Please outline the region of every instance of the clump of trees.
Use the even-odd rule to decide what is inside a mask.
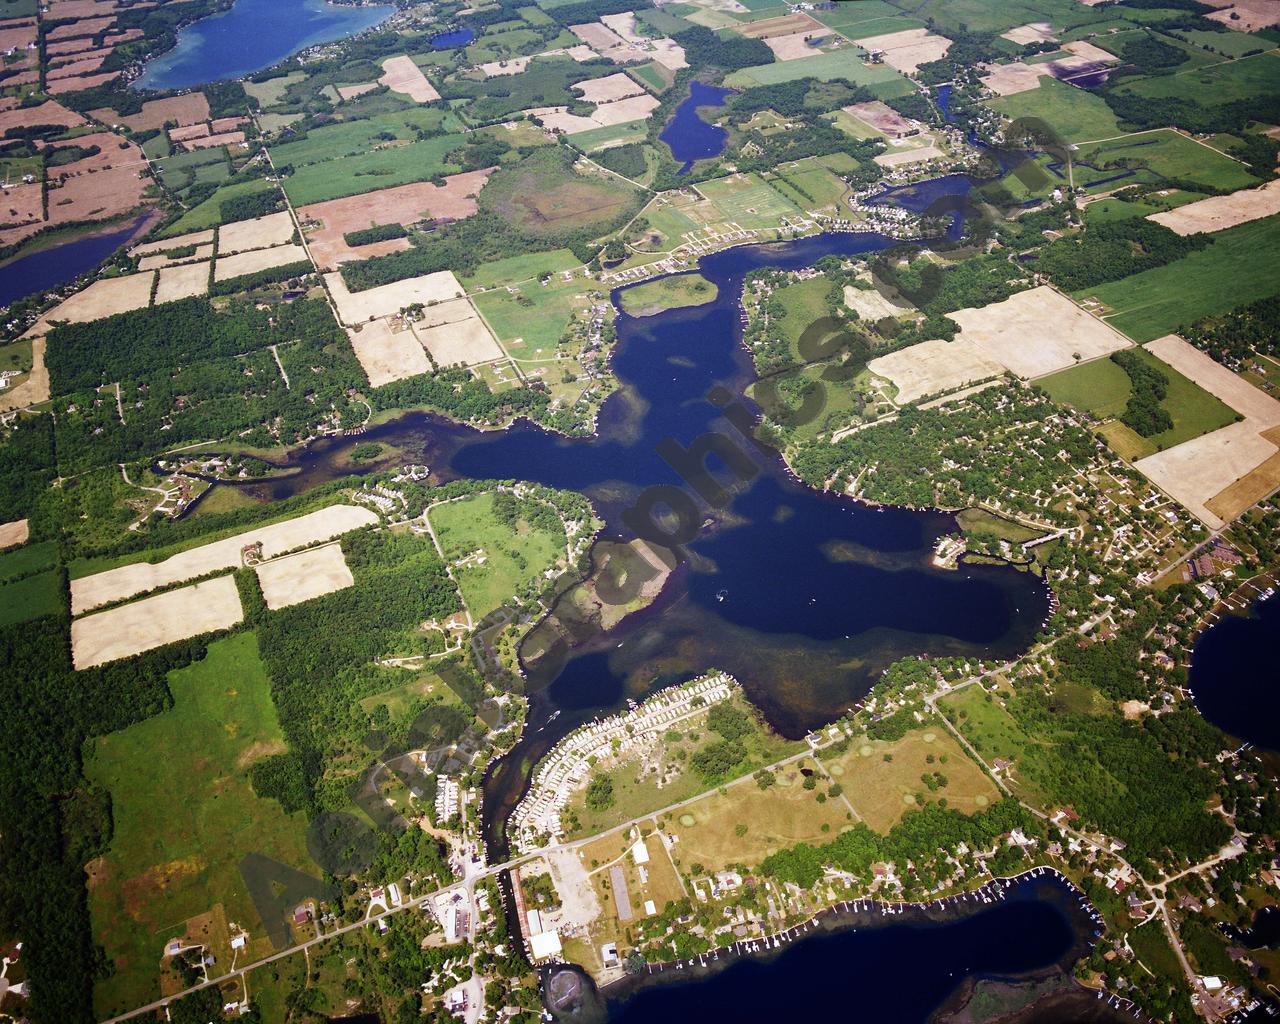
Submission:
[[[1163,371],[1147,362],[1131,350],[1112,353],[1111,359],[1124,370],[1130,379],[1131,390],[1125,409],[1118,419],[1142,437],[1150,437],[1172,428],[1173,422],[1169,413],[1161,404],[1167,393],[1169,378]]]

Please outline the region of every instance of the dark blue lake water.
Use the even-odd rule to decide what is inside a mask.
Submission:
[[[119,229],[82,238],[26,255],[0,268],[0,307],[5,307],[23,298],[59,287],[72,281],[82,274],[95,270],[135,233],[140,220]]]
[[[475,37],[475,32],[467,27],[453,31],[439,34],[431,38],[430,42],[433,47],[439,49],[446,49],[462,47],[468,45]]]
[[[1280,750],[1280,696],[1271,671],[1265,667],[1272,663],[1280,638],[1280,596],[1255,603],[1250,616],[1227,616],[1200,635],[1193,652],[1188,681],[1197,706],[1206,718],[1233,736],[1271,750]]]
[[[710,86],[696,80],[691,83],[691,95],[678,106],[671,120],[660,135],[660,141],[667,144],[676,160],[684,162],[679,174],[687,174],[696,160],[714,157],[724,150],[728,137],[727,130],[707,122],[698,114],[698,108],[724,106],[726,97],[732,94],[734,90]]]
[[[271,66],[305,48],[353,35],[377,25],[396,10],[390,6],[358,7],[329,4],[321,0],[238,0],[229,11],[203,19],[180,31],[176,47],[149,62],[135,86],[145,89],[182,89],[217,80],[240,78]]]

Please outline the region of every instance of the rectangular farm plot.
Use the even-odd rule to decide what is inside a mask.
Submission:
[[[580,93],[585,102],[596,104],[606,103],[641,94],[646,91],[629,76],[620,72],[597,79],[592,79],[575,84],[571,87]]]
[[[800,215],[800,209],[779,193],[757,175],[753,173],[745,175],[738,174],[698,184],[697,190],[719,210],[725,219],[743,228],[766,228],[776,226],[782,217]]]
[[[442,271],[353,293],[348,290],[340,273],[325,274],[324,279],[343,322],[350,326],[398,313],[402,308],[419,303],[427,305],[463,297],[466,293],[451,271]]]
[[[234,578],[229,575],[163,593],[74,620],[71,629],[73,663],[76,669],[83,669],[127,657],[183,639],[229,628],[243,620],[243,612]]]
[[[958,338],[950,343],[940,339],[925,342],[872,360],[867,366],[871,372],[889,380],[897,389],[895,400],[899,406],[999,376],[1005,372],[1005,366],[987,356],[977,344]]]
[[[273,268],[300,262],[309,262],[307,251],[299,244],[286,244],[269,248],[250,251],[219,258],[216,262],[214,270],[214,281],[223,281]]]
[[[880,52],[885,63],[907,74],[914,74],[920,65],[941,59],[951,47],[951,40],[933,33],[927,29],[914,28],[892,33],[859,39],[857,44],[870,52]]]
[[[385,384],[432,371],[432,367],[424,349],[411,328],[403,322],[395,326],[387,319],[381,319],[346,330],[355,354],[373,387],[379,387]]]
[[[290,242],[294,234],[294,224],[291,216],[286,210],[255,219],[227,224],[219,228],[217,248],[219,256],[282,245]]]
[[[151,271],[127,276],[100,278],[81,291],[71,296],[41,318],[35,327],[42,332],[56,320],[77,323],[89,322],[117,314],[143,308],[150,304],[155,272]]]
[[[352,505],[336,504],[290,520],[250,530],[177,553],[157,563],[137,562],[76,579],[71,582],[72,613],[78,615],[103,605],[224,569],[239,568],[244,562],[244,549],[261,545],[260,557],[268,559],[283,552],[329,540],[360,527],[377,523],[379,518],[372,510]]]
[[[977,309],[962,309],[947,315],[962,327],[957,340],[972,343],[987,357],[1024,379],[1033,379],[1130,346],[1128,339],[1099,319],[1086,312],[1065,296],[1048,286],[1041,286],[1017,293],[1005,300]]]
[[[1225,196],[1215,196],[1169,210],[1150,215],[1147,219],[1160,223],[1182,236],[1200,232],[1214,232],[1280,213],[1280,180],[1273,180],[1257,188],[1238,191]]]
[[[400,93],[419,103],[427,103],[440,99],[440,95],[431,83],[426,79],[421,70],[409,56],[401,55],[383,61],[383,75],[378,79],[378,83],[387,86],[391,91]]]
[[[155,294],[155,305],[206,294],[208,290],[210,261],[206,261],[162,268],[159,272],[159,280]]]
[[[142,257],[169,252],[192,245],[199,246],[210,245],[213,241],[214,234],[212,229],[207,229],[169,238],[144,243],[133,247],[130,251],[131,256]]]
[[[353,585],[354,578],[347,564],[340,544],[334,543],[284,556],[258,564],[255,569],[266,605],[271,610],[291,606]]]
[[[423,321],[414,325],[414,333],[437,366],[471,366],[502,358],[506,355],[468,300],[462,299],[429,308]]]

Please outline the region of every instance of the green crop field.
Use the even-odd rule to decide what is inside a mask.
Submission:
[[[1111,15],[1102,11],[1093,11],[1074,0],[924,0],[894,0],[894,6],[918,18],[931,19],[942,34],[965,27],[972,31],[998,34],[1011,28],[1033,22],[1048,21],[1056,26],[1075,25],[1108,19]]]
[[[1276,48],[1276,43],[1262,36],[1233,31],[1217,32],[1194,29],[1180,29],[1172,34],[1200,48],[1231,58],[1239,58],[1256,52],[1270,50]]]
[[[66,604],[61,573],[50,569],[12,582],[0,584],[0,628],[64,611]]]
[[[262,179],[256,179],[251,181],[225,186],[208,199],[187,211],[179,219],[159,232],[156,237],[172,237],[193,231],[206,229],[224,223],[220,210],[221,204],[227,200],[242,196],[261,193],[275,190],[277,186]]]
[[[1110,197],[1091,203],[1085,208],[1086,223],[1095,224],[1146,216],[1205,198],[1204,194],[1178,190],[1167,196],[1152,194],[1144,197],[1141,201],[1121,199]]]
[[[519,282],[536,280],[544,273],[556,274],[579,267],[580,262],[569,249],[557,249],[550,251],[514,256],[481,265],[471,275],[460,275],[460,279],[469,289],[488,288]]]
[[[555,532],[533,528],[522,518],[514,530],[494,516],[494,494],[486,493],[436,506],[430,510],[429,517],[447,561],[453,562],[479,551],[483,552],[483,565],[476,561],[462,566],[454,565],[453,571],[473,618],[478,619],[498,608],[552,566],[565,554],[566,538],[562,528]]]
[[[324,162],[303,167],[284,180],[284,186],[292,204],[304,205],[429,179],[438,174],[454,173],[461,168],[446,161],[446,156],[467,142],[464,135],[445,135],[421,141],[347,157],[340,161]]]
[[[1075,156],[1076,160],[1101,168],[1101,176],[1110,176],[1116,166],[1124,167],[1139,163],[1146,165],[1155,176],[1189,181],[1228,191],[1258,184],[1258,179],[1239,162],[1209,147],[1170,129],[1163,129],[1084,147]]]
[[[231,960],[226,923],[232,920],[250,931],[250,959],[271,949],[238,867],[245,854],[259,853],[303,870],[311,870],[304,840],[307,820],[302,812],[287,816],[276,802],[255,796],[246,771],[256,759],[285,749],[254,633],[242,633],[210,644],[206,658],[167,676],[175,704],[166,712],[90,743],[84,768],[88,778],[111,793],[113,834],[105,856],[92,863],[89,899],[95,941],[102,944],[116,971],[98,983],[94,999],[100,1017],[134,1007],[158,996],[157,967],[167,941],[193,930],[223,964]]]
[[[461,125],[452,113],[432,108],[413,108],[408,110],[311,129],[301,140],[270,146],[272,157],[277,166],[288,165],[298,168],[317,163],[365,154],[390,140],[413,141],[419,131],[456,131]]]
[[[556,349],[576,310],[584,305],[588,283],[580,278],[571,282],[554,279],[545,285],[536,280],[525,280],[514,293],[502,288],[473,295],[472,300],[511,356],[519,360],[545,360],[554,358]]]
[[[286,75],[269,79],[265,82],[257,83],[250,81],[243,83],[246,93],[258,100],[264,110],[282,103],[288,88],[292,85],[305,81],[307,75],[300,71],[295,71]]]
[[[799,216],[800,209],[755,174],[751,173],[710,180],[699,184],[696,188],[721,211],[725,219],[745,228],[764,228],[775,227],[782,216]]]
[[[991,100],[989,106],[1011,119],[1038,118],[1049,124],[1065,141],[1075,142],[1113,137],[1122,133],[1115,115],[1099,96],[1051,78],[1044,78],[1038,88]]]
[[[802,209],[813,210],[836,205],[849,189],[848,184],[819,163],[806,161],[778,171],[770,183],[790,189],[783,194]]]
[[[1274,91],[1280,72],[1280,56],[1270,52],[1224,63],[1139,80],[1122,87],[1123,91],[1131,92],[1154,99],[1167,98],[1185,99],[1207,106],[1222,104]]]
[[[572,144],[584,152],[590,152],[616,145],[632,143],[642,143],[647,139],[649,124],[647,120],[642,119],[576,133],[570,137]]]
[[[1121,367],[1109,358],[1101,358],[1079,366],[1072,367],[1037,381],[1037,385],[1044,389],[1054,401],[1088,412],[1100,418],[1116,416],[1124,411],[1131,389],[1129,377]]]
[[[772,85],[811,77],[826,81],[834,79],[845,79],[856,84],[865,86],[877,97],[883,99],[907,95],[916,89],[911,82],[889,65],[869,65],[852,56],[846,48],[799,59],[746,68],[734,72],[725,79],[725,84],[737,88],[747,88],[760,85]]]
[[[1175,331],[1201,317],[1221,313],[1279,293],[1280,281],[1274,270],[1280,263],[1280,214],[1215,233],[1214,244],[1167,265],[1077,293],[1079,297],[1089,297],[1109,307],[1108,322],[1138,342],[1146,342]]]
[[[56,540],[27,544],[0,555],[0,582],[10,581],[52,568],[57,564],[58,548]]]
[[[1139,349],[1136,353],[1149,364],[1164,373],[1169,382],[1166,396],[1160,403],[1173,420],[1173,427],[1167,431],[1144,438],[1120,424],[1113,425],[1116,429],[1114,437],[1121,440],[1122,447],[1127,443],[1132,453],[1125,453],[1128,458],[1138,458],[1164,450],[1235,422],[1238,414],[1230,407],[1172,367],[1145,350]]]

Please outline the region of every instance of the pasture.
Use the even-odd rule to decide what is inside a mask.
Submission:
[[[697,190],[717,207],[724,219],[746,229],[764,229],[776,227],[782,217],[799,217],[799,207],[783,196],[755,173],[733,175],[704,182],[696,186]]]
[[[764,85],[774,85],[810,77],[822,80],[844,79],[867,88],[876,98],[884,99],[908,95],[915,90],[910,81],[889,65],[870,65],[853,56],[847,48],[799,59],[740,69],[726,77],[725,84],[738,89]]]
[[[1094,94],[1049,77],[1042,77],[1038,87],[988,101],[988,105],[1010,119],[1035,118],[1044,121],[1067,142],[1079,142],[1112,137],[1122,133],[1118,120],[1103,99]]]
[[[527,280],[516,287],[514,293],[505,287],[472,295],[472,301],[510,354],[517,359],[545,359],[552,358],[561,339],[577,311],[587,305],[585,290],[587,282],[581,279],[570,282],[554,279],[545,284]]]
[[[455,132],[461,125],[451,112],[433,108],[412,108],[403,111],[331,124],[311,129],[302,139],[270,146],[273,159],[277,164],[289,164],[296,168],[363,154],[391,140],[388,135],[401,142],[416,140],[418,130]]]
[[[436,505],[428,512],[446,561],[453,564],[453,571],[473,618],[480,619],[517,594],[565,555],[566,538],[562,528],[553,530],[534,528],[522,517],[513,528],[499,519],[495,513],[493,492]]]
[[[1219,105],[1264,94],[1274,90],[1274,85],[1280,72],[1280,55],[1268,52],[1250,57],[1138,80],[1122,87],[1123,91],[1130,92],[1152,99],[1174,99],[1187,100],[1204,105]]]
[[[271,949],[237,866],[244,855],[257,852],[306,871],[310,866],[304,841],[307,822],[302,812],[287,816],[276,801],[257,798],[247,780],[252,762],[285,749],[254,633],[243,633],[212,643],[204,660],[168,674],[173,708],[124,730],[88,742],[84,774],[112,795],[113,835],[105,855],[88,864],[88,899],[95,941],[103,945],[115,971],[96,985],[95,1004],[100,1017],[132,1008],[160,995],[158,979],[164,945],[174,937],[206,942],[221,965],[232,961],[227,923],[234,920],[249,932],[249,944],[239,958],[260,956]]]
[[[7,582],[52,568],[58,563],[58,551],[57,542],[52,540],[25,545],[0,554],[0,582]],[[4,538],[12,543],[21,544],[25,537],[21,540],[11,539],[22,535],[20,530],[14,530]],[[26,520],[17,521],[25,526]],[[4,524],[8,527],[16,524]]]
[[[1193,182],[1225,190],[1241,189],[1257,183],[1257,179],[1239,162],[1172,129],[1161,129],[1084,147],[1075,156],[1076,160],[1102,169],[1105,176],[1110,176],[1114,168],[1145,165],[1155,176]],[[1143,175],[1137,180],[1154,180],[1151,176]]]
[[[697,273],[664,277],[629,288],[621,292],[621,303],[624,310],[631,315],[643,317],[674,308],[695,306],[714,302],[718,294],[717,287]]]
[[[1108,357],[1064,370],[1036,382],[1054,401],[1091,414],[1099,418],[1114,417],[1123,412],[1131,391],[1129,377],[1121,367]]]
[[[1107,307],[1107,322],[1141,344],[1173,332],[1201,317],[1219,314],[1280,292],[1280,282],[1274,270],[1280,263],[1280,214],[1217,232],[1213,244],[1171,263],[1077,293],[1078,297],[1091,299]]]
[[[536,279],[547,273],[555,275],[580,266],[580,261],[567,249],[558,249],[550,251],[513,256],[481,265],[469,275],[463,274],[461,278],[470,288],[490,288]]]
[[[160,235],[167,238],[208,229],[226,223],[221,211],[221,205],[229,200],[278,190],[277,184],[260,179],[224,186],[207,199],[188,210],[172,224],[161,230]]]
[[[942,710],[954,712],[953,719],[959,731],[989,763],[997,757],[1016,764],[1032,740],[996,697],[990,696],[981,686],[971,685],[947,695],[939,702]]]
[[[291,200],[297,207],[398,185],[427,180],[438,174],[457,173],[461,168],[447,161],[447,155],[465,144],[466,136],[451,134],[413,142],[407,142],[348,156],[340,161],[327,161],[302,167],[284,181],[285,189]]]

